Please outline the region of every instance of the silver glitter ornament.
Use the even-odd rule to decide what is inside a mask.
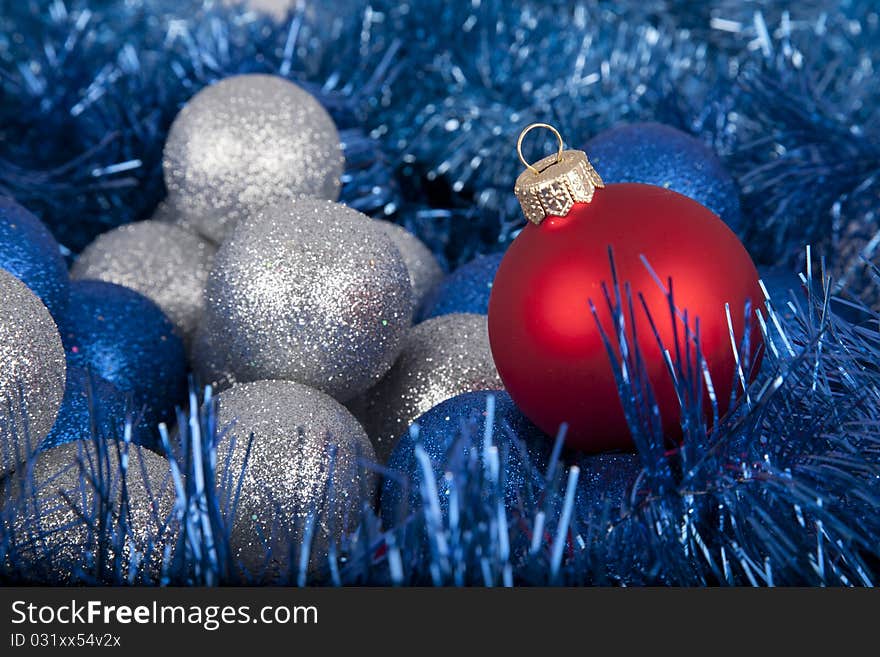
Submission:
[[[165,547],[176,544],[177,524],[173,517],[175,495],[168,460],[143,448],[111,441],[100,445],[89,439],[63,444],[41,453],[4,482],[3,492],[17,511],[10,532],[15,539],[16,570],[28,577],[47,584],[98,583],[104,579],[115,580],[111,573],[117,568],[134,582],[156,582],[161,575]],[[128,499],[123,517],[121,459],[127,448],[127,468],[124,481]]]
[[[202,314],[204,306],[204,288],[216,248],[206,241],[180,227],[157,221],[144,221],[121,226],[100,236],[84,250],[72,268],[71,275],[73,279],[94,279],[107,281],[130,288],[142,294],[157,304],[169,318],[185,342],[189,343]]]
[[[29,452],[35,449],[52,428],[63,398],[66,378],[65,356],[59,332],[46,307],[26,285],[4,270],[0,269],[0,476],[10,471],[29,456]]]
[[[183,215],[183,221],[208,239],[219,244],[241,218],[274,204],[305,196],[334,200],[338,198],[344,162],[338,132],[330,116],[311,95],[296,85],[280,77],[261,74],[249,74],[226,78],[202,90],[188,102],[174,120],[165,145],[163,163],[165,182],[174,205]]]
[[[242,221],[219,250],[208,279],[204,323],[200,330],[205,334],[207,351],[222,359],[221,367],[241,382],[269,379],[292,380],[317,388],[343,401],[369,388],[392,366],[412,317],[412,300],[408,273],[399,252],[373,221],[356,211],[329,201],[302,199],[290,205],[275,206]]]
[[[440,316],[417,325],[410,330],[399,358],[387,375],[374,388],[348,405],[362,422],[374,444],[380,462],[386,462],[395,445],[414,420],[438,404],[462,393],[481,390],[502,390],[503,385],[495,367],[489,345],[487,319],[485,315],[459,313]]]
[[[282,578],[299,565],[290,558],[297,555],[311,517],[314,529],[310,552],[312,569],[324,561],[329,546],[355,527],[364,502],[372,499],[375,488],[375,478],[362,464],[375,460],[373,448],[362,427],[346,408],[324,393],[300,384],[284,381],[260,381],[237,385],[217,396],[219,428],[233,424],[217,447],[218,491],[222,507],[229,511],[238,495],[231,531],[233,555],[250,576],[268,581]]]
[[[404,228],[391,222],[377,219],[376,223],[391,240],[400,252],[408,271],[413,292],[413,303],[416,310],[420,307],[428,294],[440,283],[444,275],[442,269],[431,251],[414,235]]]

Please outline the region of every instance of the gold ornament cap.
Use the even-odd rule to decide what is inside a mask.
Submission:
[[[520,133],[517,143],[517,152],[520,160],[526,168],[517,178],[514,191],[527,219],[538,226],[548,216],[566,216],[575,203],[591,203],[596,189],[605,187],[602,179],[592,166],[584,152],[579,150],[564,150],[563,140],[559,132],[553,126],[543,123],[535,123],[528,126]],[[549,129],[556,136],[558,143],[558,153],[546,157],[533,164],[527,163],[522,152],[522,144],[525,137],[530,131],[537,128]]]

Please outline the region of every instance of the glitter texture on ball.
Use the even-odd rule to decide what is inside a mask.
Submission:
[[[58,330],[46,307],[23,282],[0,268],[0,476],[15,468],[17,464],[24,461],[51,429],[61,405],[64,392],[66,367],[64,352]]]
[[[199,237],[177,226],[157,221],[144,221],[121,226],[100,236],[82,252],[71,271],[71,277],[76,280],[87,279],[102,280],[127,287],[140,293],[158,305],[173,323],[179,334],[186,342],[190,342],[204,308],[204,288],[216,248]]]
[[[0,195],[0,267],[19,279],[46,305],[52,315],[56,316],[63,308],[67,301],[69,281],[67,267],[61,255],[59,245],[49,231],[37,217],[10,198]]]
[[[373,388],[349,405],[367,430],[381,463],[387,460],[398,440],[416,418],[447,399],[466,392],[481,390],[502,390],[503,386],[490,352],[486,316],[474,314],[451,314],[429,320],[412,328],[406,338],[400,357],[385,377]]]
[[[489,300],[495,276],[504,253],[497,253],[479,257],[461,266],[444,279],[427,301],[423,315],[423,319],[454,313],[469,313],[486,314],[488,310]]]
[[[145,419],[158,421],[172,417],[174,408],[186,395],[186,356],[183,345],[170,321],[152,301],[131,289],[108,282],[87,280],[71,282],[71,300],[59,324],[69,364],[86,369],[116,386],[121,392],[131,394],[135,409],[146,408]]]
[[[164,150],[163,166],[166,185],[175,205],[184,214],[184,221],[214,243],[220,243],[240,219],[271,205],[304,196],[333,200],[338,198],[344,162],[338,131],[329,115],[313,96],[296,85],[280,77],[261,74],[231,76],[202,90],[185,105],[172,124]]]
[[[375,460],[373,449],[362,427],[344,407],[326,394],[303,385],[285,381],[260,381],[237,385],[217,396],[219,428],[231,426],[217,447],[218,493],[227,510],[232,509],[240,479],[241,489],[232,523],[231,538],[234,557],[250,576],[269,581],[285,577],[292,566],[291,558],[300,546],[311,513],[315,528],[311,546],[311,562],[314,567],[323,561],[331,542],[338,542],[358,521],[362,504],[372,498],[375,480],[362,464]],[[218,473],[233,473],[225,481]]]
[[[575,503],[585,516],[592,513],[597,515],[606,510],[613,519],[621,509],[629,506],[629,500],[633,486],[642,470],[639,456],[627,453],[612,454],[581,455],[575,460],[580,470],[576,492]]]
[[[408,271],[413,294],[413,304],[416,309],[421,307],[426,298],[443,278],[443,271],[433,254],[417,237],[401,226],[388,221],[377,220],[376,223],[391,240],[400,252]]]
[[[14,557],[19,571],[25,578],[47,584],[99,583],[105,578],[112,580],[117,569],[131,583],[155,583],[161,577],[165,547],[175,545],[177,533],[173,516],[175,497],[168,460],[145,449],[112,441],[103,444],[79,439],[42,452],[4,484],[3,493],[17,510],[10,532],[15,539]],[[106,519],[109,524],[103,527],[90,526],[86,519]],[[126,450],[128,462],[123,488],[121,460]],[[123,501],[123,490],[127,492],[125,521],[121,521],[120,507]],[[101,571],[94,559],[99,552],[108,557]],[[39,534],[32,530],[39,525]]]
[[[206,350],[225,362],[218,363],[241,382],[269,379],[292,380],[317,388],[343,401],[369,388],[392,366],[412,317],[412,296],[407,270],[397,249],[373,222],[360,213],[330,201],[302,199],[294,204],[274,207],[241,222],[217,254],[208,280],[204,324],[199,331],[205,333]]]
[[[602,132],[589,141],[584,149],[605,183],[638,182],[666,188],[692,198],[715,213],[736,233],[742,228],[742,214],[738,186],[713,150],[698,139],[673,127],[658,123],[647,122],[619,125]]]

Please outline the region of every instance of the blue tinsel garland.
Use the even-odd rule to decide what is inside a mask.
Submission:
[[[880,60],[880,19],[870,0],[788,2],[618,3],[597,1],[528,3],[420,1],[417,5],[389,0],[335,3],[331,11],[316,4],[294,11],[283,21],[210,2],[11,2],[0,15],[0,187],[43,218],[65,245],[76,251],[109,226],[147,217],[163,194],[160,157],[168,125],[184,101],[210,81],[241,71],[270,71],[301,81],[319,95],[343,130],[349,167],[342,199],[361,210],[403,222],[453,265],[505,245],[523,223],[509,188],[520,166],[510,151],[518,129],[529,120],[550,120],[577,146],[604,128],[629,120],[658,120],[699,135],[720,153],[741,184],[747,216],[746,242],[759,262],[793,261],[805,242],[830,247],[842,255],[830,264],[853,279],[864,247],[873,255],[880,168],[880,91],[871,82]]]
[[[75,252],[108,227],[148,216],[163,195],[159,161],[167,129],[178,108],[203,85],[234,72],[271,71],[304,83],[324,101],[342,130],[348,163],[342,200],[364,211],[406,224],[451,266],[508,244],[523,222],[509,189],[520,167],[510,149],[522,124],[549,119],[574,146],[621,120],[659,120],[697,135],[719,152],[742,188],[746,244],[761,263],[792,263],[807,242],[819,246],[850,292],[870,290],[878,277],[860,258],[872,259],[880,201],[880,88],[870,83],[880,62],[880,19],[871,0],[788,2],[679,1],[548,3],[355,1],[297,9],[283,22],[206,1],[3,2],[0,19],[0,189],[39,214],[65,245]],[[634,360],[619,380],[643,469],[623,506],[575,502],[576,472],[551,463],[543,488],[504,516],[485,453],[458,465],[450,477],[466,499],[468,531],[432,515],[430,503],[407,524],[384,534],[372,510],[365,510],[359,531],[332,556],[320,581],[335,583],[480,583],[873,584],[877,578],[880,538],[878,438],[880,434],[880,316],[859,305],[856,324],[829,311],[831,284],[808,257],[806,295],[773,301],[791,304],[785,317],[763,317],[772,336],[761,374],[730,415],[708,428],[698,407],[704,381],[682,354],[677,363],[685,408],[684,445],[671,454],[651,426],[650,394]],[[195,476],[180,478],[181,541],[162,581],[211,584],[235,580],[224,538],[229,536],[211,484],[212,442],[217,429],[210,401],[199,410],[193,395],[191,417],[180,416],[182,450],[174,466]],[[16,580],[14,538],[0,525],[1,578]],[[82,580],[118,583],[127,579],[84,566]],[[609,304],[626,314],[628,301],[609,290]],[[302,582],[307,573],[290,572],[288,581]],[[608,343],[628,339],[625,330]]]

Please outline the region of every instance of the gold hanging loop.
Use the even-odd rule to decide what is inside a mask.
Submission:
[[[548,216],[566,216],[575,203],[591,203],[596,189],[605,187],[602,179],[592,166],[584,152],[577,150],[565,150],[562,136],[556,128],[546,123],[533,123],[523,129],[518,138],[516,148],[520,160],[526,168],[517,179],[514,191],[527,219],[533,223],[540,224]],[[526,161],[522,152],[522,144],[525,137],[530,131],[537,128],[549,129],[556,137],[558,142],[558,150],[556,154],[547,156],[533,164]]]
[[[524,139],[529,132],[535,129],[542,128],[549,130],[555,135],[558,143],[558,150],[556,156],[556,163],[561,163],[564,150],[564,143],[561,135],[557,129],[551,125],[544,123],[534,123],[529,125],[521,131],[516,146],[519,159],[526,168],[535,175],[539,175],[540,171],[527,161],[524,156],[522,150],[522,146]]]

